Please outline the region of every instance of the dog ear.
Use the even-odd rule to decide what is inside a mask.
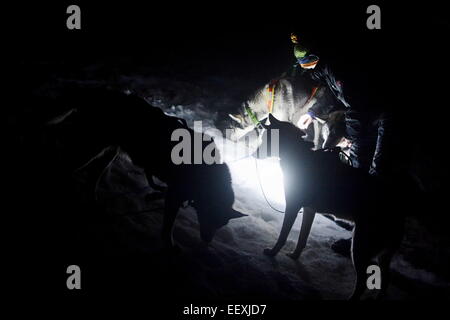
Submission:
[[[261,120],[260,121],[261,126],[265,129],[269,129],[270,128],[270,124],[267,124],[268,117],[266,117]]]
[[[280,121],[274,117],[272,113],[269,113],[269,118],[268,116],[271,126],[278,126],[280,123]]]
[[[229,219],[232,219],[239,218],[247,216],[247,215],[233,209],[231,209],[229,213]]]

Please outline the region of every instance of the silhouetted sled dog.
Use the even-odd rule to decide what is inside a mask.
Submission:
[[[400,206],[405,204],[394,184],[385,182],[368,174],[363,170],[353,168],[340,162],[338,158],[322,151],[312,151],[313,144],[303,140],[304,132],[299,129],[291,123],[280,121],[270,114],[270,125],[263,125],[268,130],[279,129],[279,152],[280,164],[283,172],[286,203],[286,209],[281,231],[278,240],[273,248],[263,250],[266,255],[275,256],[284,245],[299,211],[303,207],[303,215],[301,229],[298,242],[295,251],[287,255],[293,259],[297,259],[305,247],[313,221],[316,212],[328,213],[340,218],[354,221],[355,225],[352,242],[352,258],[357,277],[354,291],[351,298],[358,299],[365,290],[367,278],[367,267],[372,264],[374,258],[381,270],[381,289],[379,294],[383,294],[388,284],[388,272],[390,263],[393,256],[400,244],[403,236],[404,214]],[[262,154],[258,152],[258,158],[264,158]]]
[[[189,201],[196,210],[200,227],[200,236],[203,241],[210,243],[217,229],[227,224],[230,219],[246,216],[232,209],[234,198],[229,170],[226,164],[215,163],[211,164],[173,164],[171,157],[171,150],[179,141],[171,141],[172,132],[177,129],[186,129],[193,137],[194,131],[190,129],[182,119],[165,115],[161,109],[151,106],[144,100],[136,96],[102,90],[86,89],[73,92],[64,96],[62,100],[69,112],[51,121],[58,128],[65,132],[70,131],[75,140],[71,145],[77,150],[71,153],[78,159],[73,167],[104,166],[112,161],[119,151],[125,151],[135,165],[144,169],[149,185],[158,190],[158,186],[153,181],[154,176],[167,184],[162,234],[165,245],[173,247],[172,230],[177,213],[184,202]],[[202,151],[208,147],[218,153],[213,140],[202,135],[203,141]],[[191,157],[195,156],[192,150]]]

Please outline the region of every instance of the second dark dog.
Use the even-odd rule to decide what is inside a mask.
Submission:
[[[105,165],[113,160],[116,154],[113,150],[122,150],[129,155],[135,165],[144,169],[150,186],[157,187],[153,182],[153,175],[168,185],[165,202],[165,212],[162,231],[162,236],[166,246],[173,247],[172,231],[177,212],[184,202],[189,201],[197,211],[201,237],[206,243],[211,241],[217,229],[227,224],[230,219],[245,216],[232,209],[234,195],[231,184],[231,176],[226,164],[217,163],[207,164],[174,164],[171,158],[171,153],[177,142],[172,140],[172,133],[180,128],[193,138],[195,132],[187,127],[186,123],[181,119],[165,115],[161,109],[151,106],[139,97],[105,90],[78,90],[65,95],[56,101],[69,112],[51,122],[57,134],[62,133],[71,138],[65,139],[65,148],[69,149],[67,159],[72,162],[72,169],[82,166]],[[202,135],[200,141],[203,141],[200,152],[208,148],[218,153],[213,141],[200,133],[195,133]],[[109,146],[119,147],[112,150]],[[191,156],[195,155],[192,149]]]
[[[352,242],[352,258],[357,277],[355,288],[351,298],[358,299],[365,290],[367,274],[367,268],[375,258],[381,270],[382,287],[380,293],[384,293],[388,285],[388,273],[391,260],[401,242],[403,234],[404,215],[400,206],[402,202],[393,183],[388,183],[370,175],[364,171],[351,167],[340,162],[337,157],[321,151],[312,151],[313,144],[303,140],[304,132],[299,129],[291,123],[278,121],[275,117],[269,115],[270,125],[263,125],[268,130],[279,130],[279,157],[284,179],[286,209],[281,231],[278,239],[274,247],[263,251],[266,255],[275,256],[281,249],[285,243],[299,211],[303,207],[303,216],[300,234],[296,249],[288,255],[293,259],[297,259],[306,245],[307,240],[316,212],[329,213],[343,219],[354,221],[355,225]]]

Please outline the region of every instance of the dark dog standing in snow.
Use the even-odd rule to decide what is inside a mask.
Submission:
[[[172,132],[177,129],[188,130],[193,140],[194,131],[188,128],[184,120],[165,115],[160,108],[153,107],[137,96],[111,92],[104,90],[81,90],[63,97],[62,102],[71,110],[64,116],[56,119],[54,128],[69,132],[74,139],[66,149],[71,148],[69,158],[74,168],[85,167],[103,167],[113,161],[118,152],[123,151],[129,155],[134,165],[143,168],[150,186],[159,189],[153,181],[153,175],[167,184],[162,236],[166,246],[173,247],[172,231],[177,212],[184,202],[189,201],[195,207],[198,217],[201,238],[206,242],[211,241],[217,229],[227,224],[230,219],[245,216],[232,209],[234,195],[231,185],[231,177],[226,164],[173,164],[170,153],[178,141],[171,141]],[[203,150],[212,143],[214,152],[218,152],[212,139],[203,139]],[[92,179],[99,179],[98,175]],[[95,172],[100,170],[89,170]]]
[[[394,186],[378,179],[361,170],[353,168],[340,162],[337,157],[333,156],[326,152],[312,151],[312,144],[303,140],[304,133],[292,124],[287,122],[282,122],[269,114],[270,125],[263,125],[268,130],[275,129],[279,130],[279,150],[280,164],[283,172],[286,203],[286,209],[281,231],[278,240],[273,248],[263,250],[266,255],[275,256],[284,245],[299,211],[303,207],[303,215],[301,229],[298,242],[295,251],[287,255],[297,260],[305,246],[316,212],[330,213],[339,218],[354,221],[355,225],[352,241],[352,255],[353,263],[356,273],[356,284],[351,299],[359,299],[365,289],[367,277],[367,268],[375,258],[381,270],[381,289],[378,296],[381,297],[388,285],[388,274],[390,262],[402,239],[404,218],[401,210],[397,204],[402,202],[399,198]]]

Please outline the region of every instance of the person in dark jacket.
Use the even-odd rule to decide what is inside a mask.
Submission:
[[[352,166],[366,170],[372,175],[382,178],[389,177],[392,172],[393,134],[393,117],[390,111],[385,106],[386,102],[381,93],[376,87],[357,78],[350,82],[351,84],[345,95],[342,82],[337,80],[329,68],[325,66],[316,65],[312,68],[306,70],[301,74],[313,82],[315,90],[331,90],[338,103],[316,103],[309,109],[308,113],[302,116],[298,123],[299,128],[305,130],[315,118],[324,119],[332,112],[341,108],[345,109],[346,138],[350,143],[349,155]],[[350,256],[351,239],[340,239],[332,244],[332,249],[336,252],[345,256]]]
[[[365,169],[371,174],[379,176],[387,175],[391,169],[389,160],[390,150],[392,147],[391,138],[393,129],[392,124],[393,118],[391,113],[383,107],[386,102],[380,97],[380,93],[363,87],[367,84],[354,84],[350,93],[344,95],[343,83],[335,78],[330,69],[326,66],[316,66],[314,69],[308,70],[303,74],[316,84],[313,86],[319,90],[330,90],[336,99],[335,103],[316,103],[309,109],[308,113],[302,116],[298,123],[300,129],[306,129],[314,118],[326,119],[329,114],[337,110],[345,109],[346,135],[346,139],[350,141],[350,158],[354,167]]]
[[[315,102],[310,108],[307,113],[300,118],[297,124],[301,130],[306,130],[314,119],[318,118],[327,121],[328,115],[335,111],[349,109],[349,105],[344,96],[343,89],[343,85],[341,81],[337,80],[333,74],[327,66],[318,65],[314,68],[304,71],[302,77],[302,81],[307,81],[311,82],[312,91],[311,94],[310,99],[321,96],[322,97],[328,97],[328,99],[321,99]],[[324,96],[324,91],[328,91],[332,93]]]

